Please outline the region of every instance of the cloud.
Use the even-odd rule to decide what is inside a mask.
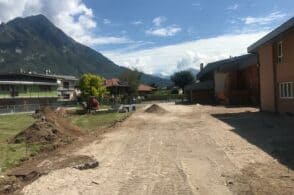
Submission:
[[[154,29],[150,29],[146,31],[146,34],[157,36],[164,37],[173,36],[182,30],[180,27],[174,26],[171,26],[167,27]]]
[[[245,53],[248,46],[266,34],[266,30],[261,32],[243,34],[229,34],[205,39],[201,39],[189,42],[186,42],[178,44],[131,52],[105,51],[104,54],[116,63],[130,68],[137,68],[140,70],[150,74],[156,74],[169,75],[180,69],[193,68],[199,69],[199,63],[207,63],[226,58],[230,56],[237,56]]]
[[[115,44],[123,44],[132,43],[133,41],[125,37],[113,37],[109,36],[103,37],[99,37],[83,36],[81,39],[82,42],[87,45],[98,45]]]
[[[132,25],[137,26],[143,24],[143,22],[139,20],[131,22]]]
[[[181,32],[182,29],[176,25],[167,26],[163,27],[162,25],[167,21],[167,18],[162,16],[154,18],[152,22],[154,26],[148,30],[145,31],[146,34],[149,35],[157,36],[162,37],[166,37],[173,36],[180,32]]]
[[[162,25],[163,23],[167,21],[167,18],[162,16],[160,16],[155,18],[154,18],[152,22],[153,22],[154,25],[158,27]]]
[[[262,17],[252,17],[250,16],[242,19],[243,22],[248,25],[256,24],[257,25],[265,25],[277,20],[281,19],[287,16],[287,15],[280,12],[274,12],[266,16]]]
[[[98,36],[94,35],[93,30],[98,27],[92,9],[87,7],[83,2],[83,0],[49,0],[51,1],[43,0],[0,0],[0,22],[6,22],[16,17],[24,17],[32,15],[41,14],[45,15],[48,18],[57,26],[63,30],[67,34],[74,38],[76,40],[84,44],[91,46],[105,44],[120,44],[129,42],[128,38],[122,37],[108,37]],[[105,20],[104,22],[109,22]]]
[[[112,23],[111,22],[109,19],[108,19],[103,19],[103,23],[107,25]]]
[[[227,10],[233,10],[231,11],[236,10],[240,7],[239,6],[238,4],[234,4],[229,6],[228,5]]]

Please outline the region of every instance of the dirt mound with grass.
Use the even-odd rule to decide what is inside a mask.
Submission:
[[[77,127],[72,124],[57,113],[51,110],[51,109],[47,107],[41,110],[36,114],[37,120],[36,122],[15,136],[10,142],[13,143],[23,143],[21,142],[30,143],[37,143],[46,144],[61,145],[69,143],[78,137],[83,135],[82,131]]]
[[[162,114],[167,113],[167,111],[161,107],[156,104],[154,104],[152,105],[145,110],[146,113],[155,113]]]

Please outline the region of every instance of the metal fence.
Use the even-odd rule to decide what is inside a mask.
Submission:
[[[18,113],[21,112],[33,112],[43,107],[48,106],[54,108],[61,107],[68,107],[77,106],[77,103],[75,102],[55,102],[57,103],[41,104],[32,104],[14,105],[0,105],[0,114]]]

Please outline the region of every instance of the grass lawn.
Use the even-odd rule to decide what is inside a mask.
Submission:
[[[77,115],[73,115],[70,117],[72,122],[76,125],[88,132],[93,131],[99,128],[103,128],[111,126],[112,124],[125,118],[128,114],[124,113],[110,112],[100,112],[93,114]]]
[[[17,144],[8,144],[7,140],[11,139],[14,136],[18,133],[32,124],[35,120],[31,115],[27,114],[16,114],[14,115],[0,115],[0,157],[1,155],[0,162],[0,173],[6,169],[19,163],[20,159],[29,155],[36,152],[40,148],[36,145],[32,145],[26,146],[27,145],[23,143]]]
[[[18,164],[22,158],[35,154],[41,149],[41,145],[33,144],[27,145],[24,143],[14,144],[10,144],[6,141],[14,137],[17,134],[24,129],[30,126],[36,120],[29,114],[15,114],[11,115],[0,115],[0,174],[8,168],[12,167]],[[86,131],[86,132],[90,132],[100,128],[108,127],[114,123],[123,119],[128,115],[123,113],[109,112],[100,112],[95,114],[88,114],[82,115],[74,114],[69,116],[69,120],[74,124],[80,127]]]

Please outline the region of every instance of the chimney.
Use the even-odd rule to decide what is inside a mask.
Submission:
[[[200,65],[200,71],[202,71],[204,67],[204,64],[202,62]]]

